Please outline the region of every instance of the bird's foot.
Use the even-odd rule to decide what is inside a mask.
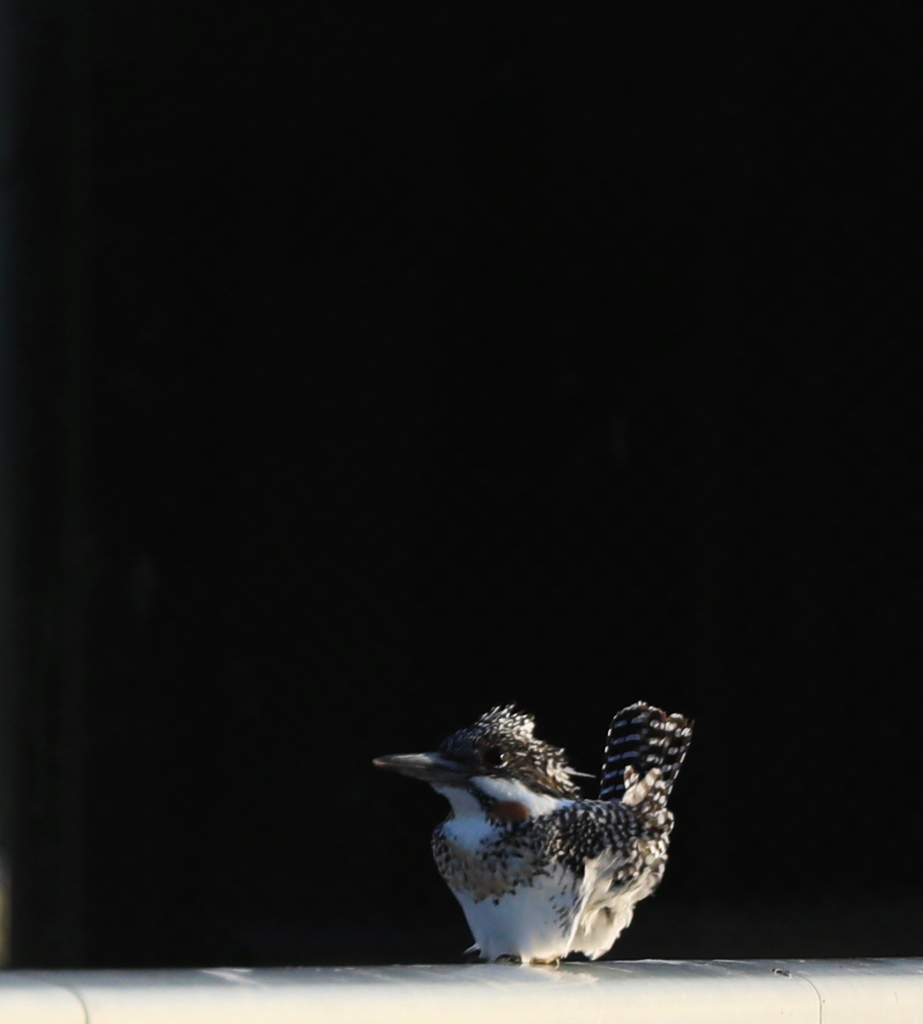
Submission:
[[[495,958],[494,962],[507,964],[518,965],[525,964],[531,966],[548,966],[558,968],[561,962],[561,957],[556,957],[545,959],[534,958],[524,959],[520,955],[502,954]]]

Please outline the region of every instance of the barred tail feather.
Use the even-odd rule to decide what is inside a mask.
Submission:
[[[691,740],[692,721],[679,714],[670,714],[642,702],[637,702],[618,713],[611,723],[605,752],[600,793],[600,800],[617,800],[635,804],[656,792],[656,802],[663,805],[673,786]]]

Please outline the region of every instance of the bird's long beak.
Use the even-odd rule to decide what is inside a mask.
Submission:
[[[448,759],[437,753],[387,755],[376,758],[372,762],[375,766],[398,772],[403,775],[433,784],[447,785],[460,783],[469,777],[470,771],[466,766]]]

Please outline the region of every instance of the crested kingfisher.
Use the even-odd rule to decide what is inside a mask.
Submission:
[[[535,737],[533,717],[511,705],[493,708],[468,727],[448,736],[435,752],[382,756],[373,764],[428,783],[451,803],[450,817],[434,830],[432,844],[438,870],[463,908],[481,960],[520,963],[554,963],[576,951],[594,960],[606,953],[632,918],[636,902],[651,894],[662,879],[674,817],[665,805],[691,741],[692,721],[639,701],[616,714],[609,729],[598,799],[583,799],[574,778],[582,774],[568,766],[565,751]]]

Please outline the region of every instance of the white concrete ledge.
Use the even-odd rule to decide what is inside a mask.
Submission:
[[[278,1024],[344,1022],[355,1024],[414,1024],[425,1021],[437,1024],[572,1024],[614,1022],[634,1024],[795,1022],[799,1024],[923,1024],[923,958],[829,961],[651,961],[568,964],[558,969],[499,965],[330,968],[95,971],[28,971],[0,973],[0,1023],[5,1024],[220,1024]]]

